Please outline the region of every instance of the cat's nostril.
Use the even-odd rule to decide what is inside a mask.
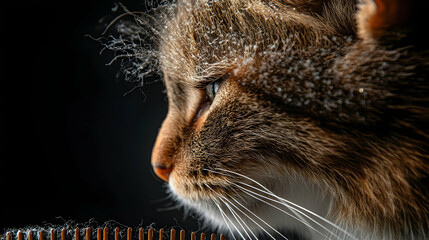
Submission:
[[[169,176],[173,168],[172,166],[167,166],[160,164],[154,164],[153,167],[155,174],[161,179],[167,182],[168,182],[169,178]]]

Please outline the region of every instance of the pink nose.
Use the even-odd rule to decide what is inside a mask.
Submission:
[[[169,181],[169,176],[173,168],[171,167],[167,167],[163,165],[157,164],[152,166],[156,175],[161,179],[167,182]]]

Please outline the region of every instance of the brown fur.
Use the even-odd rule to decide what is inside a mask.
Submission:
[[[159,56],[169,99],[169,112],[154,147],[152,164],[173,167],[170,177],[179,197],[195,200],[219,198],[204,186],[204,182],[225,196],[241,196],[231,185],[235,178],[213,174],[202,170],[220,168],[233,170],[268,184],[283,175],[297,176],[318,186],[333,196],[333,213],[335,221],[357,231],[369,231],[368,235],[356,235],[362,237],[408,239],[413,236],[418,240],[429,232],[429,204],[428,179],[429,175],[428,88],[427,74],[429,65],[428,48],[412,37],[416,28],[406,28],[410,13],[405,13],[393,21],[399,5],[405,1],[376,1],[380,4],[396,6],[388,15],[389,26],[385,26],[376,4],[371,1],[364,1],[357,12],[355,2],[344,0],[318,1],[231,1],[212,1],[178,2],[173,17],[169,15],[161,39]],[[223,78],[213,103],[208,100],[204,90],[205,85]],[[195,116],[208,101],[212,106],[203,109],[200,117]]]

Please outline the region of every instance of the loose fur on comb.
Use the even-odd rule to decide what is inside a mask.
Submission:
[[[74,239],[76,240],[83,239],[87,240],[98,239],[130,240],[131,239],[168,239],[175,240],[180,230],[180,239],[183,240],[186,235],[187,235],[186,230],[178,226],[173,227],[169,229],[160,228],[156,228],[154,223],[147,225],[140,224],[136,226],[131,227],[112,220],[100,224],[93,219],[88,221],[79,223],[71,220],[66,221],[62,224],[58,224],[46,223],[42,225],[30,225],[17,229],[13,228],[5,229],[5,234],[1,234],[1,240],[26,240],[37,239],[41,240],[45,239],[58,240]],[[196,235],[196,232],[191,232],[191,235]],[[218,239],[224,239],[222,234]]]

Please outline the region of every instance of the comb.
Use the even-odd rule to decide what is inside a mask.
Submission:
[[[170,229],[169,234],[162,228],[158,231],[158,238],[155,237],[155,232],[154,228],[148,228],[146,232],[144,228],[138,228],[135,233],[131,227],[127,228],[125,233],[117,227],[114,229],[113,234],[110,233],[108,227],[93,229],[89,227],[84,229],[76,228],[72,230],[51,228],[50,231],[42,230],[29,230],[25,232],[19,230],[15,233],[11,232],[6,232],[6,238],[4,238],[4,234],[1,238],[3,240],[72,240],[169,240],[176,240],[176,231],[174,228]],[[197,240],[197,236],[196,232],[191,232],[190,236],[187,239],[185,230],[180,230],[179,236],[178,240]],[[201,233],[199,240],[208,240],[205,233]],[[212,233],[209,239],[212,240],[216,240],[216,234]],[[225,240],[226,238],[222,233],[218,240]]]

